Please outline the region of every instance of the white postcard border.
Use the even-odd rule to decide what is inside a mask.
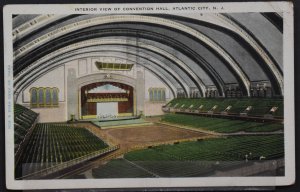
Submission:
[[[78,14],[82,13],[87,14],[109,14],[107,13],[92,12],[86,11],[82,12],[73,10],[77,7],[109,7],[113,8],[118,7],[125,7],[154,6],[154,4],[85,4],[81,5],[77,4],[71,5],[62,4],[50,5],[6,5],[4,8],[4,31],[5,63],[4,67],[5,83],[5,133],[6,155],[6,180],[7,188],[12,189],[41,189],[50,188],[54,189],[87,188],[131,188],[135,187],[139,188],[156,187],[206,187],[229,186],[266,186],[289,185],[294,183],[295,179],[295,129],[294,96],[294,44],[293,11],[292,3],[286,2],[245,2],[241,3],[186,3],[180,4],[186,6],[217,6],[218,10],[203,10],[199,13],[212,12],[269,12],[280,11],[284,12],[283,56],[284,70],[284,122],[285,156],[285,176],[279,177],[211,177],[187,178],[170,178],[124,179],[70,179],[32,180],[14,180],[14,163],[13,122],[13,73],[12,68],[13,64],[12,29],[12,14]],[[167,4],[158,4],[161,6],[173,6],[172,2]],[[116,12],[120,14],[127,14],[131,12]],[[173,11],[172,13],[181,15],[180,12]],[[165,13],[165,11],[157,11],[154,13]],[[146,13],[137,11],[133,13]]]

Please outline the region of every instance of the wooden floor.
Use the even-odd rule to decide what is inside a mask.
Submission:
[[[111,138],[117,143],[118,143],[122,146],[131,147],[129,146],[141,145],[148,144],[146,143],[165,142],[198,137],[207,136],[207,134],[199,132],[188,130],[178,128],[165,125],[161,125],[153,124],[155,125],[142,126],[138,126],[122,128],[114,129],[108,129],[102,130],[104,134],[107,134]]]

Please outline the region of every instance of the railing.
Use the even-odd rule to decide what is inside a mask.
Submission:
[[[48,168],[26,175],[19,178],[17,179],[31,179],[44,177],[46,176],[62,170],[78,164],[83,162],[94,158],[111,152],[116,150],[120,148],[120,145],[115,145],[117,146],[110,147],[97,151],[93,152],[89,154],[72,160],[58,164],[54,166]]]

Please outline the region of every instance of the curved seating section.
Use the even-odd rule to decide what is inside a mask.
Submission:
[[[26,135],[29,131],[29,129],[33,127],[33,125],[35,122],[38,115],[38,114],[31,110],[21,105],[17,104],[15,104],[14,107],[14,130],[15,128],[14,134],[14,138],[15,148],[17,148],[20,143],[24,140]]]
[[[262,116],[266,114],[270,114],[270,110],[274,107],[277,107],[276,111],[271,114],[274,116],[279,117],[283,117],[283,99],[255,98],[199,98],[195,99],[181,98],[177,98],[170,101],[167,105],[168,107],[176,109],[185,110],[189,109],[191,111],[199,110],[197,111],[201,112],[207,112],[211,110],[214,106],[218,106],[214,110],[215,113],[220,113],[224,111],[228,106],[232,107],[227,111],[229,115],[230,114],[238,114],[244,112],[248,106],[252,106],[252,109],[248,113],[248,115],[255,116]]]
[[[195,115],[185,114],[167,114],[162,117],[161,121],[164,122],[180,125],[187,126],[200,129],[222,133],[231,133],[243,131],[246,132],[270,132],[274,131],[283,130],[284,126],[282,123],[264,123],[248,121],[217,118],[199,116]]]
[[[137,168],[148,171],[162,177],[186,177],[212,175],[216,171],[221,171],[233,169],[265,160],[270,160],[279,159],[284,157],[284,152],[283,135],[273,135],[269,136],[247,136],[220,138],[190,142],[185,142],[174,145],[163,145],[127,153],[124,157],[125,161],[120,161],[117,163],[109,163],[102,168],[93,171],[95,177],[101,178],[105,177],[109,178],[118,176],[118,170],[122,167],[122,172],[126,172],[126,167],[129,162]],[[130,175],[130,168],[127,171],[127,177],[137,177],[137,174]],[[100,173],[102,170],[106,172],[105,174]]]
[[[24,150],[17,167],[17,175],[19,176],[26,175],[30,173],[62,163],[80,157],[87,155],[91,153],[107,147],[109,146],[106,143],[94,135],[84,128],[74,127],[70,125],[66,124],[40,123],[42,124],[37,124],[35,128],[25,149]]]
[[[268,136],[241,136],[237,137],[235,136],[224,138],[218,138],[193,142],[186,142],[175,145],[164,145],[142,150],[131,152],[125,155],[125,159],[132,161],[148,161],[181,160],[190,160],[213,161],[245,161],[245,155],[248,155],[248,160],[259,160],[261,156],[264,156],[266,160],[281,158],[284,156],[284,150],[283,135],[270,135]],[[258,146],[264,146],[262,147],[256,147]]]

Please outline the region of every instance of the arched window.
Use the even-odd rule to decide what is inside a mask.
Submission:
[[[30,104],[32,108],[47,107],[57,107],[59,103],[59,94],[58,96],[59,91],[58,88],[54,87],[55,88],[45,87],[37,87],[39,88],[34,87],[30,89]]]
[[[160,102],[161,101],[165,101],[166,99],[166,97],[165,88],[149,88],[149,100],[152,101],[156,102],[156,101]]]

